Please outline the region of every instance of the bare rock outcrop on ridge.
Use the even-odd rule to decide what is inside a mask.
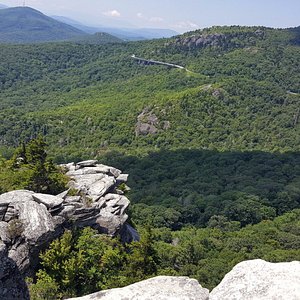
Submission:
[[[40,250],[45,248],[49,243],[60,236],[66,228],[91,226],[100,232],[113,236],[121,233],[123,240],[128,241],[139,239],[138,233],[126,222],[128,217],[126,210],[130,202],[124,194],[123,190],[129,188],[125,185],[128,175],[115,168],[99,164],[94,159],[74,164],[74,163],[62,165],[70,179],[68,190],[56,196],[52,195],[36,193],[26,190],[17,190],[0,195],[0,277],[2,286],[0,286],[0,299],[24,299],[17,296],[19,290],[27,300],[26,284],[20,278],[31,274],[38,261],[38,254]]]

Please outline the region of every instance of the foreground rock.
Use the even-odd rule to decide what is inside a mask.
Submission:
[[[235,266],[232,271],[227,274],[222,281],[210,294],[210,300],[263,300],[274,299],[279,300],[283,299],[296,300],[300,299],[300,262],[296,261],[287,263],[271,263],[257,259],[258,260],[245,261]]]
[[[136,283],[123,288],[112,289],[103,291],[82,297],[72,299],[83,300],[95,300],[99,299],[104,300],[134,300],[132,299],[141,300],[190,300],[209,300],[209,291],[201,286],[196,280],[185,277],[159,276],[154,278],[153,278]]]
[[[232,271],[227,274],[219,285],[209,294],[209,291],[201,286],[195,279],[190,279],[187,277],[181,277],[161,276],[139,282],[122,288],[107,290],[92,294],[83,297],[68,299],[72,300],[153,300],[231,300],[296,300],[300,299],[300,262],[296,261],[287,263],[271,263],[258,259],[257,260],[247,261],[240,263],[234,267]]]
[[[17,190],[0,195],[0,240],[2,265],[0,263],[0,274],[1,284],[8,274],[13,274],[17,271],[24,275],[30,275],[38,261],[38,254],[40,250],[45,248],[49,243],[60,236],[65,230],[74,226],[79,227],[91,226],[100,232],[113,236],[121,233],[125,242],[139,239],[137,232],[126,223],[128,217],[126,211],[130,201],[123,194],[128,175],[115,168],[99,164],[94,159],[76,164],[72,163],[62,166],[70,177],[69,185],[70,189],[56,196],[36,193],[25,190]],[[118,189],[118,184],[122,184],[122,189]],[[14,297],[19,300],[23,297]]]

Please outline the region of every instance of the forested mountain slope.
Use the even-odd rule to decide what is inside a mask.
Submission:
[[[21,139],[27,139],[41,131],[45,133],[56,155],[77,157],[94,155],[109,150],[116,149],[130,153],[158,149],[199,148],[225,150],[257,150],[276,151],[299,150],[299,94],[300,90],[298,30],[276,30],[264,28],[225,27],[190,33],[173,39],[101,46],[91,45],[57,44],[18,46],[3,45],[0,49],[2,58],[0,65],[1,106],[2,122],[0,132],[1,146],[15,146]],[[150,58],[187,66],[193,73],[157,66],[141,66],[129,57],[134,53],[141,57]],[[141,123],[155,123],[157,134],[148,134],[136,130],[137,117],[143,112]],[[158,119],[152,120],[150,115],[155,115]],[[76,145],[79,139],[81,146]]]
[[[76,28],[61,22],[59,22],[47,16],[36,10],[29,7],[16,7],[12,8],[0,9],[0,43],[28,43],[41,42],[65,40],[81,37],[86,35],[86,33]]]
[[[8,157],[12,148],[40,133],[44,134],[49,146],[49,153],[60,162],[97,157],[130,173],[131,196],[134,203],[143,202],[133,208],[139,213],[158,210],[143,205],[163,204],[166,209],[173,208],[172,215],[178,216],[167,226],[177,228],[187,223],[204,226],[213,215],[221,215],[244,224],[255,223],[298,207],[300,198],[299,183],[300,115],[300,74],[299,28],[277,30],[261,27],[217,27],[189,33],[169,39],[140,42],[102,45],[81,45],[66,43],[40,45],[0,46],[2,58],[0,65],[0,113],[1,117],[0,132],[1,154]],[[131,58],[132,54],[140,57],[173,63],[187,67],[192,72],[153,65],[141,65]],[[238,210],[247,211],[247,203],[252,203],[249,216],[230,210],[232,202],[241,204]],[[162,215],[169,212],[159,209]]]
[[[206,287],[213,288],[228,270],[239,261],[256,258],[262,258],[273,262],[299,260],[300,154],[300,28],[278,29],[233,26],[235,27],[218,27],[192,32],[169,39],[100,45],[69,43],[55,43],[32,45],[0,45],[0,155],[10,159],[16,146],[42,133],[49,146],[47,153],[58,162],[78,161],[87,158],[97,158],[103,163],[117,167],[130,174],[128,184],[131,189],[128,196],[131,201],[130,221],[141,233],[142,241],[125,247],[113,240],[104,244],[91,232],[75,233],[74,239],[69,231],[42,255],[42,269],[37,275],[37,285],[32,285],[33,292],[63,297],[64,293],[78,295],[104,288],[120,286],[155,275],[184,275],[196,278]],[[38,169],[18,160],[20,153],[27,154],[25,143],[10,160],[0,159],[0,192],[28,187],[31,178]],[[164,66],[139,64],[133,56],[180,65],[190,70],[170,68]],[[91,249],[83,259],[80,245],[90,245]],[[56,264],[66,254],[68,264]],[[46,171],[53,171],[51,160],[47,161]],[[79,278],[92,281],[89,285]],[[103,268],[93,267],[100,262]]]

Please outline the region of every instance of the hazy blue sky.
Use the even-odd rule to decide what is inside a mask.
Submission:
[[[49,15],[55,15],[66,16],[93,25],[108,25],[117,24],[125,26],[130,24],[134,26],[145,27],[150,27],[171,28],[181,32],[198,28],[208,27],[214,25],[230,25],[234,24],[243,25],[261,25],[273,27],[292,27],[300,25],[300,0],[47,0],[26,0],[26,5],[40,10]],[[0,3],[10,6],[21,6],[24,0],[0,0]]]

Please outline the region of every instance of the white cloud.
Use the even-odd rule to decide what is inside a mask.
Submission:
[[[137,12],[137,17],[141,19],[145,19],[144,18],[143,14],[139,12],[138,14]]]
[[[140,11],[138,14],[137,12],[137,17],[140,19],[146,20],[146,21],[155,23],[159,23],[164,21],[164,19],[160,17],[150,17],[143,15]]]
[[[177,28],[184,29],[196,29],[200,27],[200,26],[190,21],[182,21],[178,23],[174,26]]]
[[[118,11],[116,10],[113,10],[109,11],[102,13],[107,16],[114,17],[120,17],[121,15],[122,14]]]

